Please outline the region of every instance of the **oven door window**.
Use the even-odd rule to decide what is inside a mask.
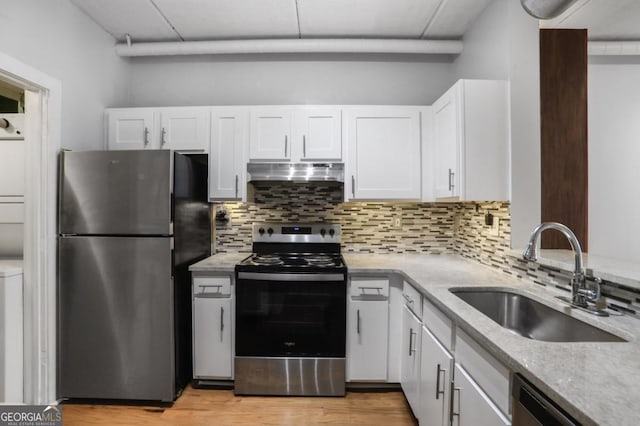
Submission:
[[[237,280],[236,293],[236,356],[283,357],[345,357],[346,322],[346,286],[344,281],[337,282],[329,281],[318,282],[308,281],[264,281],[263,280]]]

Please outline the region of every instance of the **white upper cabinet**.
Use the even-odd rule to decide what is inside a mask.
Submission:
[[[160,149],[207,151],[209,146],[209,108],[187,107],[185,108],[176,108],[162,109],[160,112]]]
[[[509,174],[509,158],[508,87],[505,81],[479,80],[460,80],[433,104],[433,122],[434,156],[433,162],[435,195],[436,199],[471,201],[497,201],[508,200]]]
[[[175,108],[133,108],[107,109],[107,142],[109,150],[118,150],[165,149],[189,151],[207,151],[209,146],[209,107],[177,107]]]
[[[290,108],[267,107],[262,108],[253,108],[250,113],[250,133],[249,156],[250,160],[273,160],[288,161],[291,157],[291,133],[292,112]]]
[[[128,108],[124,109],[113,109],[107,110],[107,138],[109,150],[130,150],[153,149],[159,149],[160,145],[154,130],[154,109],[148,108]]]
[[[209,199],[246,199],[246,154],[247,136],[248,108],[221,107],[212,109],[211,116],[211,139],[209,163]]]
[[[348,150],[348,177],[345,184],[349,186],[346,190],[348,199],[388,199],[421,200],[421,181],[420,112],[419,108],[401,107],[358,107],[346,110],[345,128]]]
[[[294,115],[294,135],[293,146],[294,152],[302,161],[315,160],[329,160],[340,161],[342,157],[341,112],[340,108],[330,107],[317,107],[315,108],[298,110]]]
[[[300,106],[296,107],[256,107],[251,109],[250,115],[249,160],[300,161],[323,160],[332,161],[340,161],[342,157],[341,116],[340,108],[332,107],[313,107]]]

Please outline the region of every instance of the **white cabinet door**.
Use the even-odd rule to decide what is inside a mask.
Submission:
[[[455,384],[452,396],[453,400],[452,426],[495,426],[502,425],[506,426],[511,425],[510,421],[488,397],[469,375],[457,362],[455,366],[454,379]]]
[[[232,379],[232,363],[231,298],[199,297],[194,297],[193,328],[193,373],[195,378]]]
[[[159,148],[163,149],[195,151],[207,151],[209,146],[209,112],[208,108],[196,107],[186,107],[182,108],[164,108],[160,110],[160,129]]]
[[[214,200],[221,199],[245,199],[246,185],[246,169],[245,150],[247,138],[247,131],[248,111],[243,108],[226,108],[222,109],[213,109],[211,116],[211,140],[209,160],[209,198]]]
[[[275,108],[253,108],[250,113],[250,127],[249,160],[281,160],[285,161],[291,159],[291,129],[292,113],[290,108]]]
[[[458,85],[455,85],[433,104],[433,110],[434,116],[433,120],[434,128],[435,154],[435,196],[439,198],[456,197],[460,195],[460,175],[459,171],[460,143],[459,139],[460,133],[459,124],[460,114],[458,110],[460,107],[458,99]]]
[[[473,201],[484,200],[499,201],[508,200],[509,168],[508,91],[506,82],[490,80],[460,80],[433,104],[434,119],[435,171],[435,197],[442,199],[453,198],[457,200]]]
[[[414,415],[418,416],[420,412],[419,389],[420,357],[420,348],[421,325],[420,321],[405,305],[403,308],[403,328],[401,368],[401,387],[410,406],[413,411]]]
[[[349,180],[348,199],[406,199],[419,200],[421,195],[420,156],[420,114],[417,108],[370,107],[348,110],[346,121],[347,133]]]
[[[294,113],[294,126],[295,130],[293,144],[294,154],[294,158],[299,157],[301,161],[310,160],[325,160],[340,161],[342,157],[341,111],[339,108],[331,107],[322,108],[318,107],[316,108],[299,110]]]
[[[388,300],[350,300],[349,304],[347,342],[347,381],[387,381],[388,319]]]
[[[154,127],[154,110],[150,108],[134,108],[130,109],[117,109],[107,110],[108,132],[108,150],[130,150],[153,149],[159,149],[160,145]]]
[[[427,328],[422,326],[420,372],[420,410],[418,417],[421,425],[436,426],[444,426],[448,424],[449,418],[451,383],[453,364],[453,358],[449,353],[437,340]]]

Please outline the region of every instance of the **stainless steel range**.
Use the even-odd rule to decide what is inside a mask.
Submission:
[[[236,266],[236,320],[235,393],[259,395],[309,395],[342,396],[345,392],[346,299],[347,268],[340,253],[340,226],[331,224],[289,224],[261,223],[253,226],[253,254]]]

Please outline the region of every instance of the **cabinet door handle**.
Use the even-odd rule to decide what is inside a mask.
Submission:
[[[237,175],[235,175],[235,194],[236,198],[238,197],[239,187],[239,176]]]
[[[221,307],[220,320],[220,332],[223,332],[224,330],[224,309],[225,308]]]
[[[455,417],[459,417],[460,415],[460,402],[461,388],[455,387],[453,381],[451,381],[451,387],[452,391],[450,401],[450,424],[453,425],[453,418]],[[458,394],[458,405],[457,403],[458,412],[454,411],[455,399],[455,395],[456,391]]]
[[[144,146],[147,146],[149,143],[149,130],[146,126],[144,129]]]
[[[303,158],[306,158],[306,135],[303,135]]]
[[[445,392],[444,385],[442,390],[440,390],[440,374],[441,372],[446,374],[446,370],[441,368],[440,364],[437,364],[437,370],[436,391],[436,399],[439,399],[439,396],[442,395],[444,396]]]
[[[166,143],[166,129],[163,127],[161,130],[161,147],[165,147],[164,146]]]
[[[455,185],[454,184],[454,177],[455,173],[451,170],[453,169],[448,169],[449,171],[449,178],[448,176],[449,182],[449,191],[453,191]]]
[[[285,140],[284,155],[285,159],[287,157],[288,147],[288,137],[289,136],[285,135]]]
[[[355,178],[353,174],[351,178],[352,194],[353,198],[355,198]]]
[[[409,356],[411,357],[415,352],[416,351],[413,344],[413,336],[417,333],[414,333],[412,328],[410,328],[409,333]]]
[[[357,310],[357,334],[360,334],[360,310]]]

